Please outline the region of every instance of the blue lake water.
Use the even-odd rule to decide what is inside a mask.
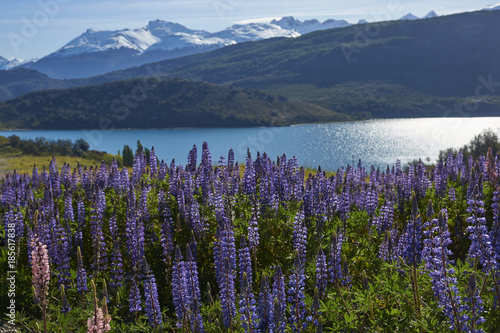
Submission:
[[[93,149],[102,150],[115,154],[126,144],[135,150],[137,139],[146,147],[154,146],[159,158],[169,162],[174,157],[177,163],[186,164],[188,151],[196,144],[199,148],[198,159],[200,159],[202,142],[207,140],[215,164],[221,155],[226,158],[230,148],[234,148],[236,160],[244,161],[248,147],[254,157],[257,151],[266,152],[272,157],[284,154],[288,157],[296,156],[300,165],[315,167],[320,165],[325,169],[332,170],[355,163],[361,158],[364,165],[382,167],[394,164],[398,158],[403,164],[420,158],[425,161],[427,157],[433,162],[437,159],[439,151],[451,147],[460,147],[467,143],[484,129],[490,128],[497,132],[500,127],[500,116],[489,118],[431,118],[376,120],[357,122],[301,125],[297,126],[273,128],[191,129],[138,130],[42,131],[0,131],[0,135],[7,136],[15,134],[23,138],[45,137],[51,139],[85,139]]]

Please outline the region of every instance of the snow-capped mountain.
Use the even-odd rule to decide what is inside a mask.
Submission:
[[[409,13],[405,15],[398,20],[416,20],[420,19],[420,18],[416,16],[411,13]]]
[[[301,34],[305,34],[310,32],[322,30],[345,27],[351,25],[350,23],[344,20],[338,20],[330,19],[323,22],[322,23],[315,19],[309,20],[302,22],[298,20],[291,16],[287,17],[284,17],[279,20],[275,19],[271,21],[270,25],[276,25],[286,30],[294,30]]]
[[[236,24],[223,30],[214,33],[203,30],[194,30],[180,24],[158,20],[149,22],[147,26],[135,30],[128,29],[113,31],[97,31],[89,29],[56,51],[34,62],[10,65],[8,69],[17,66],[36,70],[51,77],[64,79],[88,77],[153,62],[200,53],[243,42],[279,37],[294,38],[313,31],[346,27],[352,24],[344,20],[337,20],[331,19],[321,22],[315,19],[301,21],[290,16],[277,19],[241,24]],[[407,14],[400,20],[413,20],[419,18],[411,14]],[[434,17],[436,13],[430,12],[426,17]],[[360,20],[358,24],[367,24],[367,20]],[[0,66],[8,67],[0,61]]]
[[[483,10],[485,11],[489,11],[500,10],[500,3],[496,3],[498,4],[486,6]]]
[[[5,57],[0,56],[0,70],[7,70],[20,65],[26,62],[25,60],[15,58],[9,59],[3,58]]]
[[[259,23],[237,24],[218,32],[213,33],[203,30],[193,30],[180,24],[158,20],[150,22],[146,27],[133,30],[127,29],[116,31],[97,31],[90,29],[71,41],[55,52],[41,59],[35,63],[27,63],[24,67],[37,70],[55,78],[76,78],[102,74],[111,71],[144,64],[149,62],[158,61],[184,56],[207,51],[238,43],[278,37],[299,37],[301,33],[292,29],[284,29],[278,25],[267,23]],[[326,24],[316,29],[327,29],[336,25]],[[313,26],[309,24],[307,29],[302,31],[314,30]],[[291,19],[298,26],[304,23]]]
[[[430,12],[422,18],[426,19],[429,18],[434,18],[439,16],[434,12],[436,11],[430,11]]]

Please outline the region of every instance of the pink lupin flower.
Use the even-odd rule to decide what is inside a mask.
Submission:
[[[88,329],[87,333],[105,333],[111,331],[110,321],[111,323],[111,317],[108,312],[107,307],[107,301],[105,296],[103,302],[102,308],[98,307],[98,302],[96,293],[96,289],[94,281],[92,281],[91,284],[94,297],[94,310],[95,308],[94,315],[90,318],[88,318],[87,325]]]
[[[31,253],[32,263],[32,275],[33,273],[32,281],[35,297],[42,310],[44,325],[44,332],[47,332],[46,323],[46,311],[48,303],[48,291],[50,279],[50,269],[48,252],[46,244],[42,244],[37,238],[31,240],[31,248],[33,249]]]

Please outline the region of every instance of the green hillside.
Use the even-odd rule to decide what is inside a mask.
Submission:
[[[247,88],[238,88],[178,79],[164,80],[151,80],[135,79],[105,84],[64,90],[52,90],[32,93],[0,103],[0,124],[4,128],[57,129],[163,128],[182,127],[233,127],[287,125],[301,123],[343,121],[349,120],[348,116],[330,111],[321,107],[303,102],[290,100],[285,97],[271,95]]]

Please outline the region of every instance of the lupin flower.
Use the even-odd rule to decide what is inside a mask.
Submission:
[[[244,174],[243,177],[243,190],[246,195],[251,195],[255,193],[256,189],[256,178],[255,171],[253,166],[253,162],[251,156],[251,154],[249,148],[247,151],[247,155]]]
[[[172,268],[172,287],[173,303],[178,320],[177,325],[178,328],[186,327],[188,316],[188,305],[189,301],[188,294],[188,284],[186,280],[185,266],[179,246],[175,247],[175,257]]]
[[[488,275],[497,265],[497,264],[493,248],[491,242],[486,224],[486,219],[484,216],[484,203],[481,199],[481,193],[478,186],[476,186],[467,201],[469,207],[466,211],[472,214],[465,220],[471,225],[466,229],[470,234],[469,236],[471,243],[468,254],[469,258],[473,260],[477,259],[483,267],[483,271]]]
[[[225,256],[224,262],[220,276],[221,276],[219,284],[220,289],[221,311],[222,311],[223,325],[227,328],[232,328],[235,315],[236,315],[235,298],[234,275],[231,267],[231,263],[229,258]]]
[[[272,320],[272,331],[281,333],[285,331],[286,324],[285,320],[286,302],[286,291],[285,280],[282,271],[281,266],[278,265],[274,276],[274,280],[272,288],[273,307]]]
[[[50,279],[50,273],[49,258],[47,248],[47,246],[41,243],[38,239],[34,239],[31,243],[32,251],[31,255],[32,261],[32,272],[33,278],[32,280],[35,291],[35,296],[39,303],[41,307],[46,307],[48,303],[48,290]]]
[[[150,152],[149,162],[150,166],[150,173],[151,177],[156,177],[158,167],[158,163],[155,151],[154,146],[153,146]]]
[[[144,262],[146,267],[146,279],[144,283],[145,309],[146,314],[149,323],[153,328],[157,328],[162,326],[162,313],[160,308],[158,295],[156,282],[155,278],[153,274],[149,269],[144,258]]]
[[[32,254],[31,252],[32,264],[32,281],[35,298],[42,310],[44,329],[44,333],[48,332],[47,331],[46,311],[48,303],[48,290],[50,279],[50,273],[49,258],[47,248],[47,246],[41,243],[37,238],[31,241]]]
[[[465,308],[462,304],[457,286],[457,280],[453,275],[455,270],[450,267],[451,262],[448,257],[453,253],[447,248],[451,243],[450,234],[448,230],[446,210],[440,211],[438,220],[436,224],[432,229],[432,233],[430,238],[425,240],[426,246],[430,249],[424,253],[428,256],[423,258],[425,261],[425,267],[430,277],[433,291],[438,300],[439,307],[443,309],[444,314],[449,318],[451,324],[450,329],[459,330],[468,332],[467,317],[464,313]]]
[[[244,236],[241,236],[240,247],[238,251],[238,255],[239,277],[239,282],[241,287],[243,284],[243,275],[246,274],[248,282],[251,286],[252,282],[252,264],[249,250]]]
[[[307,323],[305,319],[306,312],[305,307],[305,296],[304,292],[305,282],[304,266],[300,258],[298,251],[296,251],[294,262],[294,268],[289,278],[289,288],[287,292],[288,295],[287,300],[290,307],[290,314],[289,321],[293,332],[300,332],[307,327]]]
[[[186,286],[188,305],[191,311],[190,317],[191,329],[195,330],[195,326],[199,332],[204,332],[204,326],[201,314],[199,307],[199,303],[201,299],[201,295],[199,287],[198,270],[196,262],[194,257],[191,252],[192,245],[188,244],[186,246],[186,259],[184,267],[185,273]]]
[[[480,288],[477,287],[476,280],[476,274],[474,270],[469,277],[468,285],[466,289],[467,293],[467,297],[464,297],[464,301],[467,302],[470,314],[470,318],[469,322],[470,332],[477,333],[484,333],[484,331],[480,328],[477,327],[486,321],[484,317],[480,315],[484,310],[483,301],[480,295]]]
[[[71,309],[71,307],[66,297],[65,288],[63,284],[60,285],[61,297],[61,312],[64,313],[68,313]]]
[[[83,299],[83,295],[87,290],[87,278],[86,271],[83,265],[83,263],[80,246],[77,249],[77,288],[78,292],[82,295],[82,299]]]
[[[422,257],[422,234],[423,236],[421,218],[418,213],[417,200],[414,192],[412,195],[412,213],[409,221],[408,221],[404,232],[399,240],[398,249],[399,252],[398,255],[405,259],[406,263],[410,265],[418,265]]]
[[[306,256],[307,234],[307,230],[304,219],[304,214],[301,209],[296,215],[294,220],[293,229],[293,246],[294,250],[298,251],[299,258],[304,264]]]
[[[123,275],[123,271],[122,256],[120,250],[120,240],[118,231],[116,223],[116,215],[113,215],[109,221],[110,234],[113,240],[113,245],[112,252],[110,258],[110,287],[115,288],[122,286]]]
[[[249,222],[248,230],[249,248],[255,250],[256,250],[259,244],[259,240],[260,240],[258,223],[257,218],[253,213],[252,217]]]
[[[137,273],[134,272],[133,276],[131,279],[131,284],[129,296],[129,311],[136,314],[136,316],[138,312],[142,310],[142,305],[141,294],[139,289],[139,285],[137,279]]]
[[[254,294],[253,294],[251,285],[249,281],[246,273],[243,273],[242,280],[240,298],[240,309],[239,311],[241,315],[240,319],[243,327],[246,333],[256,331],[258,322],[258,317],[256,311],[256,304]]]
[[[257,316],[258,314],[258,332],[267,332],[271,331],[272,326],[273,308],[273,303],[271,291],[269,287],[269,280],[267,275],[263,274],[260,286],[260,291],[258,299]]]
[[[107,303],[106,297],[104,297],[102,307],[99,307],[97,298],[95,285],[93,280],[91,284],[92,286],[94,301],[94,313],[93,317],[92,317],[87,320],[87,329],[88,327],[87,333],[103,333],[111,331],[110,321],[111,323],[111,316],[108,314],[106,302]]]
[[[316,286],[318,289],[320,299],[321,298],[322,298],[324,293],[326,289],[328,278],[328,272],[326,260],[326,257],[324,253],[322,248],[320,248],[318,252],[317,258],[316,261]]]
[[[347,267],[347,262],[343,263],[341,251],[342,251],[343,236],[339,231],[333,233],[332,240],[330,258],[328,268],[331,283],[338,284],[344,286],[348,286],[350,283],[350,278],[349,273]]]

